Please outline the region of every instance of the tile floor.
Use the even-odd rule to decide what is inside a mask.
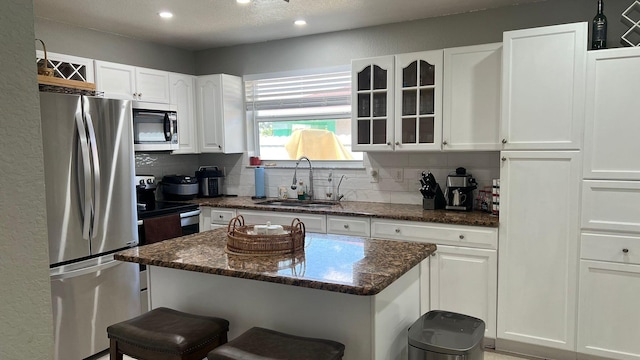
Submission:
[[[484,360],[524,360],[529,358],[527,358],[520,357],[509,355],[507,355],[490,351],[485,351]],[[109,357],[108,352],[107,354],[103,356],[96,359],[94,360],[109,360]],[[132,358],[125,355],[123,360],[136,360]]]

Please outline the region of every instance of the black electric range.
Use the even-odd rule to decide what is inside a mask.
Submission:
[[[192,204],[180,202],[160,201],[156,201],[154,205],[150,206],[148,204],[144,204],[147,206],[139,206],[137,213],[138,213],[138,220],[143,220],[149,218],[172,214],[179,213],[185,213],[197,210],[199,205],[195,204]]]

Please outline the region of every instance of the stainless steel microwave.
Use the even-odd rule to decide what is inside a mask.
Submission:
[[[132,106],[133,118],[134,151],[169,151],[179,149],[178,134],[178,124],[177,110],[176,106],[155,103],[137,102],[134,101]]]

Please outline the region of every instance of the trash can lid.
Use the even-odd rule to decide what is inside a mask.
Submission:
[[[485,329],[485,324],[483,320],[470,316],[447,311],[433,310],[423,315],[409,328],[408,333],[409,345],[423,350],[446,354],[459,355],[464,355],[479,344],[483,340]]]

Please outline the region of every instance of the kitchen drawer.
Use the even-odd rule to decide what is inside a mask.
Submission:
[[[633,264],[640,264],[640,236],[634,236],[607,234],[582,233],[581,238],[581,258],[584,259]]]
[[[640,182],[636,181],[606,181],[584,180],[583,185],[582,208],[582,219],[581,223],[582,229],[640,233]]]
[[[227,225],[232,218],[236,216],[236,210],[232,209],[222,208],[213,208],[211,211],[211,224],[222,224]]]
[[[293,219],[297,218],[304,223],[307,232],[326,233],[326,215],[309,214],[305,214],[290,212],[255,211],[242,210],[238,210],[237,213],[243,216],[247,225],[252,224],[266,224],[268,221],[275,225],[291,225]]]
[[[496,249],[497,247],[497,228],[489,228],[455,225],[449,225],[429,223],[423,223],[407,221],[394,221],[374,219],[371,223],[371,238],[377,238],[390,239],[436,243],[446,245]]]
[[[370,219],[363,217],[355,217],[333,216],[327,216],[327,233],[368,237],[370,236]]]

